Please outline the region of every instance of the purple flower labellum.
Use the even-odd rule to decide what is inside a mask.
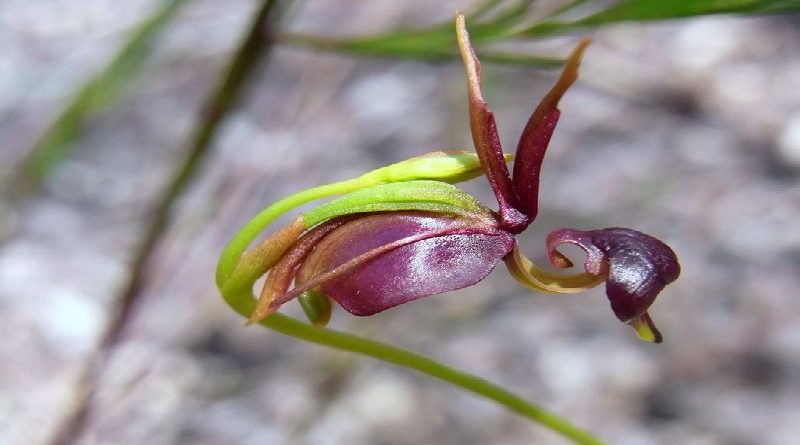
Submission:
[[[650,236],[631,229],[615,228],[586,231],[558,228],[546,238],[550,262],[559,269],[573,266],[556,248],[565,242],[579,246],[586,254],[583,273],[564,275],[544,271],[523,255],[517,247],[515,235],[526,229],[538,215],[539,176],[544,156],[560,116],[558,101],[577,78],[579,62],[590,41],[584,38],[569,57],[560,78],[535,109],[519,139],[512,176],[507,166],[508,156],[503,153],[494,117],[482,96],[480,82],[481,67],[469,40],[463,14],[456,18],[456,34],[466,70],[471,131],[476,153],[433,153],[379,169],[353,180],[331,185],[343,197],[303,214],[289,227],[277,232],[285,234],[267,239],[245,255],[245,264],[221,262],[217,278],[221,288],[240,289],[243,283],[251,285],[257,275],[271,269],[250,322],[256,322],[278,310],[282,304],[299,297],[313,324],[324,325],[329,320],[332,301],[358,317],[370,315],[420,298],[470,286],[485,278],[502,259],[515,279],[527,287],[547,293],[576,293],[606,282],[606,292],[616,317],[634,327],[641,338],[660,343],[661,337],[647,311],[659,293],[679,276],[680,268],[675,254],[667,245]],[[474,177],[483,172],[498,202],[498,212],[490,210],[459,189],[449,184]],[[314,193],[317,187],[275,205],[283,211],[318,196]]]
[[[514,246],[515,240],[511,234],[492,228],[471,226],[458,219],[420,213],[397,212],[389,214],[370,215],[347,223],[320,242],[299,271],[297,283],[301,286],[323,272],[341,268],[341,272],[334,275],[319,285],[319,289],[353,315],[371,315],[389,308],[426,296],[470,286],[483,279]],[[394,243],[398,245],[394,248],[376,256],[368,254]]]

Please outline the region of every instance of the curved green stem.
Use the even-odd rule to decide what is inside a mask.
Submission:
[[[246,224],[234,237],[223,250],[218,263],[216,274],[216,284],[221,288],[228,281],[238,262],[251,242],[268,226],[277,218],[290,210],[308,202],[321,198],[353,191],[363,187],[365,181],[360,178],[343,181],[311,188],[287,197],[276,202],[263,210]]]
[[[259,323],[264,326],[286,335],[310,342],[371,357],[386,362],[411,369],[441,380],[498,403],[519,414],[557,432],[576,443],[583,445],[605,445],[602,441],[586,431],[572,424],[567,420],[501,387],[476,376],[451,367],[419,354],[407,350],[339,331],[312,326],[276,312]],[[255,301],[249,291],[224,295],[228,304],[241,315],[248,317],[255,308]]]

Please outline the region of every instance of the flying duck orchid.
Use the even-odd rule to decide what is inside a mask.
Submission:
[[[513,158],[502,151],[494,118],[481,94],[481,66],[471,46],[463,15],[456,16],[456,35],[466,71],[471,133],[476,152],[435,152],[385,167],[356,178],[303,191],[275,203],[249,222],[223,252],[217,271],[217,284],[225,297],[251,292],[256,279],[269,272],[249,322],[258,322],[278,310],[284,304],[297,298],[312,323],[324,326],[330,318],[334,302],[352,314],[364,317],[420,298],[470,286],[482,280],[502,259],[515,279],[533,290],[549,293],[576,293],[605,282],[613,313],[623,322],[631,325],[642,339],[659,343],[662,338],[647,311],[661,290],[678,277],[680,269],[676,256],[668,246],[653,237],[631,229],[614,228],[586,231],[559,229],[551,232],[546,241],[550,264],[559,269],[573,266],[556,248],[564,243],[573,244],[585,251],[584,272],[570,275],[551,273],[537,266],[520,252],[515,236],[525,230],[537,217],[540,168],[559,116],[558,102],[577,77],[579,63],[589,40],[584,38],[568,58],[560,78],[535,109],[520,137],[511,174],[506,164]],[[306,202],[331,195],[342,196],[306,212],[247,251],[247,246],[278,216]],[[485,174],[499,204],[495,212],[453,184]]]

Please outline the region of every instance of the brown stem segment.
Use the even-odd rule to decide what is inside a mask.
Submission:
[[[263,239],[257,246],[243,254],[230,276],[226,278],[225,289],[231,292],[231,288],[251,287],[254,281],[267,272],[295,243],[305,230],[304,216],[299,215],[295,220]]]
[[[255,309],[246,323],[248,325],[261,320],[277,310],[277,307],[270,306],[275,299],[287,292],[301,263],[317,244],[321,240],[331,232],[353,218],[340,218],[322,223],[301,237],[294,244],[271,269],[269,275],[266,280]]]

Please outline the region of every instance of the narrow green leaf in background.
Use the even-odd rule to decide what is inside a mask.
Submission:
[[[717,14],[751,15],[793,12],[800,12],[800,0],[624,0],[613,2],[594,0],[575,0],[566,3],[536,23],[530,24],[532,0],[508,1],[490,0],[481,4],[468,14],[471,21],[470,32],[482,61],[547,68],[559,65],[561,61],[557,59],[520,53],[508,54],[494,53],[485,49],[486,44],[516,39],[523,40],[573,32],[581,29],[634,21],[645,22]],[[399,29],[386,33],[372,36],[349,38],[332,38],[314,35],[288,33],[279,37],[283,43],[363,56],[394,57],[433,61],[447,60],[457,57],[455,42],[451,35],[450,19],[430,27],[415,30]]]
[[[35,188],[59,162],[68,156],[75,142],[80,136],[87,121],[98,115],[101,111],[110,107],[119,99],[146,61],[160,33],[175,15],[186,0],[167,0],[155,13],[133,31],[132,36],[116,55],[106,68],[82,86],[69,104],[31,150],[23,161],[19,172],[23,176],[17,179],[16,185],[24,184],[25,189]]]
[[[549,34],[565,33],[586,27],[593,27],[625,22],[635,22],[654,21],[717,14],[731,14],[748,15],[800,11],[800,0],[622,0],[614,3],[605,9],[594,12],[587,16],[573,21],[558,21],[559,14],[555,14],[544,21],[534,25],[521,33],[522,36],[541,36]],[[576,1],[574,6],[590,5],[597,2]],[[570,10],[576,9],[570,6]]]

